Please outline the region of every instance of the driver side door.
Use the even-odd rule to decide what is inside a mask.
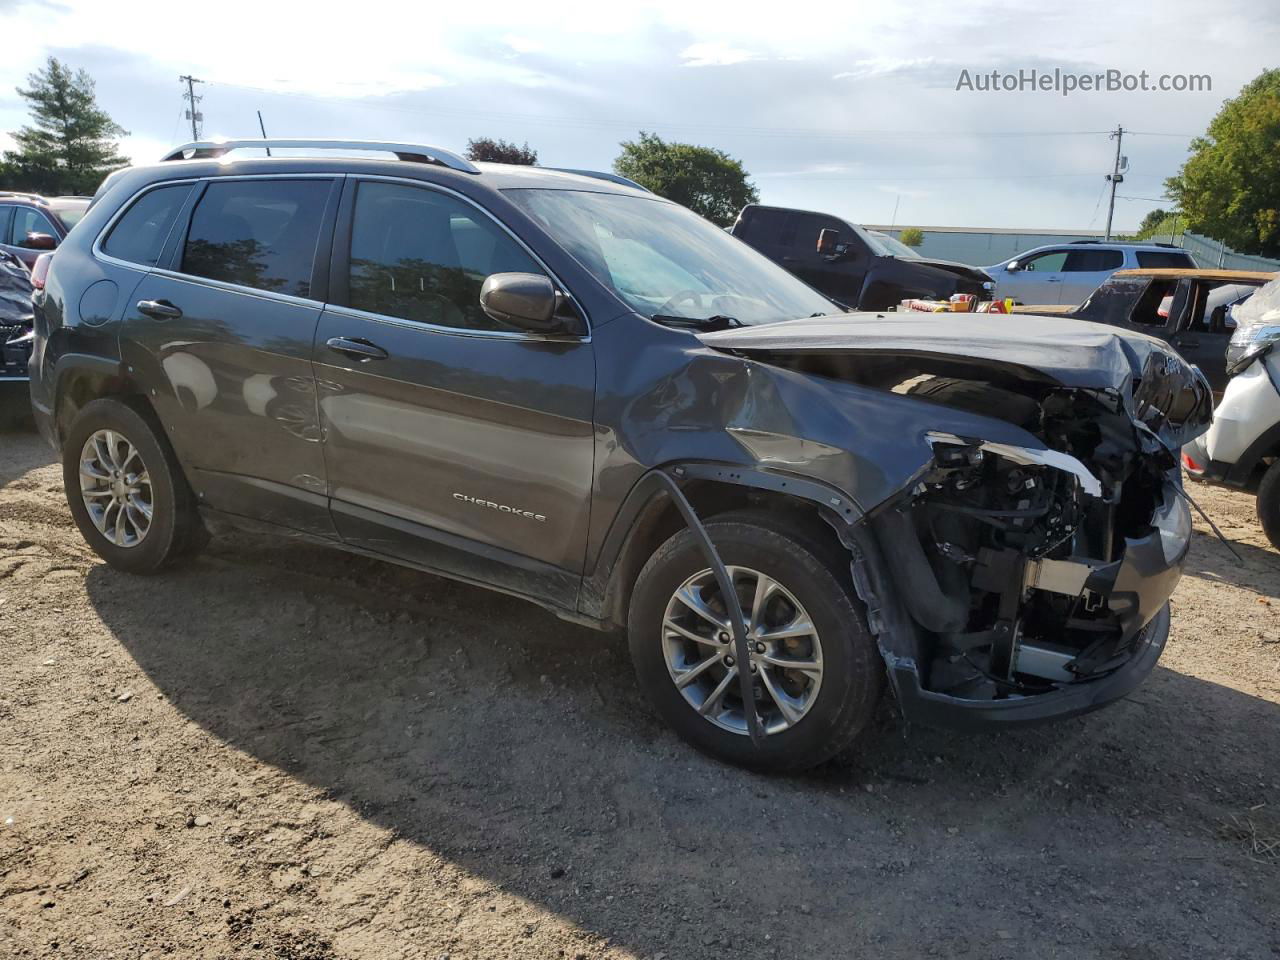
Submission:
[[[1062,290],[1065,264],[1069,250],[1051,250],[1029,255],[1017,261],[1019,269],[1015,271],[1007,271],[998,281],[999,294],[1003,297],[1012,297],[1027,305],[1056,305],[1062,302]]]

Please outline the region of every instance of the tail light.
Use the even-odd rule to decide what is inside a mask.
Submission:
[[[1182,454],[1182,460],[1184,465],[1190,470],[1194,472],[1200,472],[1202,468],[1189,454],[1184,451]]]
[[[43,290],[45,286],[51,263],[53,257],[53,253],[43,253],[37,257],[32,267],[30,279],[33,288],[37,290]]]

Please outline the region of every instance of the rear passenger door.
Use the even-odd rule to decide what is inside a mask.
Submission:
[[[126,311],[121,339],[126,361],[150,372],[148,380],[164,385],[153,398],[203,506],[324,536],[334,535],[327,507],[326,482],[310,353],[325,294],[328,247],[341,179],[333,176],[295,176],[218,178],[198,183],[156,267],[139,284]]]
[[[482,209],[457,194],[423,184],[352,177],[348,182],[335,235],[331,299],[316,335],[315,360],[334,521],[343,539],[359,548],[400,557],[449,574],[573,606],[582,569],[593,473],[594,360],[589,336],[547,338],[503,328],[480,309],[479,293],[486,276],[502,272],[548,273],[530,251]]]
[[[1124,265],[1123,251],[1083,247],[1069,252],[1063,266],[1060,304],[1081,305],[1112,273]]]

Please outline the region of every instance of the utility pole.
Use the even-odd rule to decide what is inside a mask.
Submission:
[[[1107,175],[1106,179],[1110,182],[1110,196],[1106,227],[1105,240],[1110,241],[1111,237],[1116,189],[1117,184],[1123,182],[1121,147],[1123,132],[1123,126],[1118,126],[1116,130],[1110,134],[1110,138],[1115,139],[1116,143],[1116,150],[1112,173]]]
[[[183,75],[178,78],[187,85],[187,91],[183,96],[188,103],[188,108],[186,112],[186,117],[191,123],[192,141],[200,141],[200,130],[199,125],[203,119],[202,115],[197,106],[204,97],[195,95],[194,90],[194,85],[203,81],[190,75]]]

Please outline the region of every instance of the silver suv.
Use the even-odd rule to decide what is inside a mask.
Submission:
[[[1071,243],[1038,247],[984,269],[996,284],[996,298],[1011,298],[1025,304],[1080,304],[1115,271],[1122,269],[1147,268],[1196,268],[1197,264],[1189,253],[1168,244],[1126,244],[1084,240]]]

